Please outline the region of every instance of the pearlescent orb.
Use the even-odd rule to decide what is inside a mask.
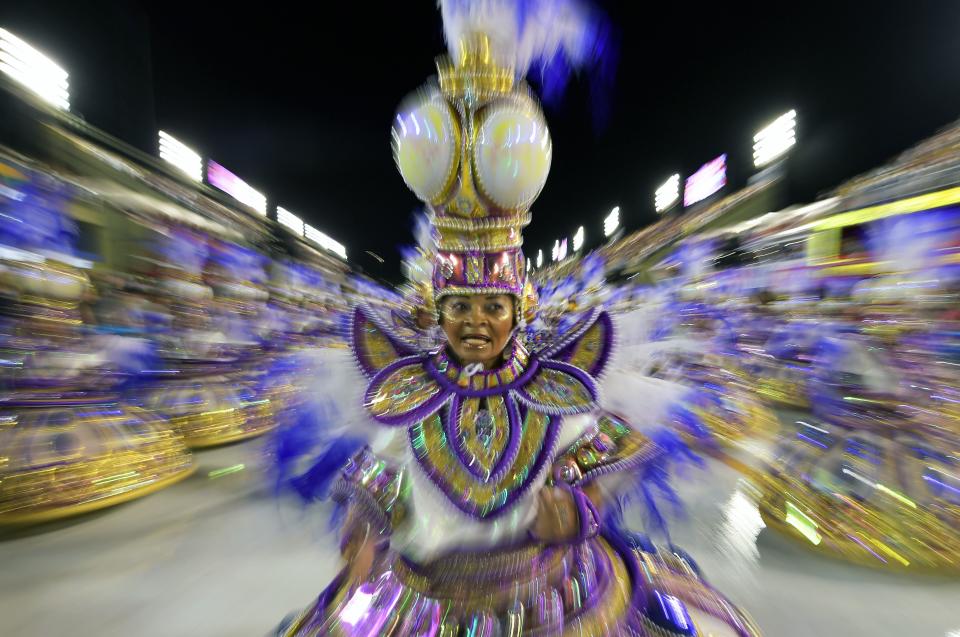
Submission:
[[[457,147],[455,123],[449,106],[440,99],[432,99],[397,113],[392,132],[395,159],[402,177],[408,186],[422,201],[432,201],[440,197],[449,186],[458,164],[459,151]]]
[[[500,208],[513,209],[528,206],[539,194],[545,184],[549,172],[552,153],[552,145],[548,129],[542,118],[538,115],[516,109],[502,108],[489,111],[480,124],[474,148],[475,174],[478,185],[485,196]]]

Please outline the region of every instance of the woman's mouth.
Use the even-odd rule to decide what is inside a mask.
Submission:
[[[461,342],[464,347],[472,349],[482,349],[492,342],[488,336],[480,334],[469,334],[461,337]]]

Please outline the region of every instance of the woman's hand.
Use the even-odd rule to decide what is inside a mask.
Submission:
[[[539,494],[538,511],[537,516],[531,529],[531,533],[535,539],[550,544],[557,544],[571,541],[580,535],[580,513],[572,492],[568,489],[557,487],[544,487]],[[602,493],[597,483],[591,483],[581,487],[581,491],[593,504],[598,514],[602,509]]]
[[[376,555],[376,547],[374,541],[369,537],[357,542],[354,546],[348,545],[348,550],[344,552],[344,557],[347,563],[347,580],[350,586],[358,585],[366,580],[372,572],[373,565]]]
[[[346,563],[348,583],[352,586],[359,584],[366,580],[371,573],[376,556],[377,536],[370,524],[357,516],[355,511],[351,509],[346,528],[350,529],[346,542],[342,546],[341,553]]]
[[[550,544],[557,544],[567,542],[577,537],[580,531],[578,510],[571,491],[556,487],[545,487],[539,492],[538,512],[531,531],[533,535],[537,540]]]

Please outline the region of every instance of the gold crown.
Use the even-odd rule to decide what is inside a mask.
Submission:
[[[459,99],[483,101],[512,91],[515,83],[515,73],[513,68],[500,66],[495,63],[491,54],[489,37],[481,33],[474,33],[462,39],[459,44],[459,55],[456,63],[447,56],[443,56],[437,59],[438,74],[441,91],[450,99]]]
[[[439,249],[461,252],[470,250],[487,252],[521,247],[522,243],[522,229],[530,223],[531,217],[525,206],[515,210],[492,211],[478,194],[475,181],[478,177],[471,160],[461,159],[458,172],[459,192],[436,209],[432,221],[436,230]],[[440,89],[446,99],[455,104],[461,100],[471,110],[496,99],[524,94],[517,90],[514,68],[497,64],[491,51],[490,38],[484,33],[473,33],[461,39],[456,62],[448,55],[436,59]],[[475,146],[477,131],[476,126],[468,126],[468,146]]]

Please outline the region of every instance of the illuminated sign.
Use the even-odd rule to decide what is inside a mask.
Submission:
[[[267,205],[266,197],[228,170],[210,159],[207,166],[207,180],[209,184],[217,188],[253,209],[260,214],[266,216]]]
[[[686,179],[684,193],[684,206],[688,207],[709,197],[717,192],[726,185],[726,154],[724,154],[705,164],[697,171]]]

